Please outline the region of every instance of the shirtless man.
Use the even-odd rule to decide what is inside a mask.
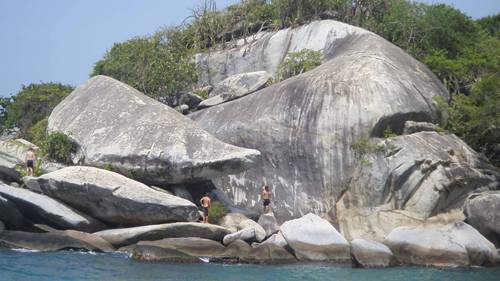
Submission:
[[[270,193],[269,188],[266,184],[265,186],[263,186],[261,193],[261,197],[263,201],[264,211],[264,213],[268,213],[270,210],[270,205],[271,191]]]
[[[200,199],[200,203],[202,207],[203,213],[203,223],[208,223],[208,217],[209,209],[211,206],[211,200],[209,196],[208,192]]]
[[[27,175],[29,176],[33,176],[34,169],[34,165],[36,160],[36,156],[32,148],[29,148],[26,154],[26,161]]]

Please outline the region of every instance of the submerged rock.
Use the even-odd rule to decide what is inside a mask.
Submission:
[[[129,86],[107,76],[95,76],[76,89],[54,109],[48,120],[48,131],[60,131],[69,135],[79,145],[79,157],[72,160],[76,163],[99,167],[107,167],[133,178],[152,185],[207,180],[223,175],[241,172],[255,165],[261,155],[258,151],[227,144],[215,138],[186,117],[169,107],[146,96]]]
[[[494,243],[498,249],[500,246],[500,191],[492,191],[473,194],[467,199],[464,209],[467,219],[467,223],[475,228],[490,241]]]
[[[210,98],[207,99],[198,104],[198,108],[205,108],[236,99],[256,91],[264,87],[269,82],[271,75],[265,71],[256,71],[258,72],[242,73],[233,75],[216,84],[214,88],[210,93]]]
[[[208,239],[216,241],[222,241],[223,237],[231,232],[227,229],[216,225],[208,224],[179,222],[181,223],[174,223],[127,228],[105,230],[94,233],[117,247],[133,244],[142,241],[149,241],[158,240],[166,238],[193,237]]]
[[[71,206],[110,224],[135,226],[176,221],[194,221],[198,219],[198,209],[192,202],[153,189],[139,182],[135,181],[113,172],[91,167],[72,166],[36,178],[28,177],[24,179],[25,183],[30,189],[42,192]]]
[[[22,214],[30,219],[33,223],[43,223],[61,229],[73,229],[88,232],[98,231],[106,227],[104,224],[93,218],[83,214],[73,209],[62,203],[44,195],[38,194],[28,190],[20,188],[15,188],[4,184],[0,184],[0,195],[15,203],[16,206],[21,210]]]
[[[322,261],[328,261],[345,262],[350,261],[350,245],[340,233],[327,221],[313,214],[307,214],[301,218],[288,221],[281,225],[280,230],[289,245],[293,250],[296,256],[299,260]]]
[[[365,268],[372,267],[386,267],[391,266],[394,262],[394,258],[392,252],[389,247],[381,243],[375,241],[360,239],[355,239],[351,241],[351,252],[354,259],[356,263]]]
[[[497,254],[494,245],[488,241],[478,232],[470,226],[464,223],[457,223],[445,226],[421,227],[399,227],[395,229],[386,237],[385,244],[389,246],[394,254],[398,261],[404,264],[442,266],[458,266],[483,265],[494,263]]]

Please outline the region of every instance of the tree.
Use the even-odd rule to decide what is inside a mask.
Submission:
[[[20,129],[20,136],[30,138],[27,135],[28,130],[36,123],[49,116],[55,106],[60,102],[73,90],[72,86],[60,84],[61,83],[43,83],[39,84],[31,84],[27,86],[23,86],[21,90],[14,96],[6,99],[2,99],[2,105],[3,110],[0,115],[3,129],[16,127]]]

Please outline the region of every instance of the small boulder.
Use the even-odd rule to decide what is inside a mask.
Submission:
[[[253,229],[255,233],[255,240],[259,242],[263,241],[266,237],[266,232],[263,227],[253,220],[249,219],[244,215],[240,213],[229,213],[222,218],[219,222],[220,225],[225,227],[231,230],[231,232],[234,232],[249,228]],[[248,230],[246,234],[249,234]]]
[[[23,214],[35,223],[43,223],[61,229],[72,229],[89,232],[97,231],[106,228],[104,224],[97,220],[89,216],[83,214],[51,198],[41,194],[36,193],[26,189],[10,187],[10,186],[4,184],[0,184],[0,195],[13,202]]]
[[[0,234],[0,245],[5,247],[14,249],[19,248],[41,251],[55,251],[72,249],[94,251],[101,251],[101,249],[90,244],[74,238],[62,233],[33,233],[17,231],[5,231]]]
[[[464,212],[467,219],[467,223],[474,227],[476,229],[490,241],[494,243],[496,247],[500,248],[500,191],[491,191],[487,192],[471,194],[467,199],[464,206]]]
[[[323,261],[328,261],[345,262],[350,261],[350,246],[346,239],[327,221],[314,214],[310,213],[300,218],[288,221],[282,224],[280,230],[289,245],[293,250],[296,257],[300,260]]]
[[[80,166],[72,166],[34,178],[25,176],[24,181],[28,188],[36,191],[40,190],[45,194],[62,201],[71,206],[110,224],[134,226],[162,223],[173,221],[194,221],[198,219],[198,208],[191,202],[153,189],[141,183],[125,177],[117,173],[97,168]]]
[[[115,229],[106,230],[94,233],[117,247],[124,246],[136,243],[140,241],[152,241],[167,238],[190,237],[195,237],[213,240],[216,241],[221,241],[225,235],[230,233],[229,229],[215,225],[198,223],[180,222],[178,223],[174,223],[127,228]]]
[[[265,71],[244,73],[233,75],[216,84],[214,88],[210,93],[209,98],[201,102],[198,106],[199,108],[203,108],[212,106],[232,100],[236,99],[254,92],[262,88],[267,84],[271,77],[269,73]]]
[[[423,131],[438,131],[439,129],[438,125],[432,123],[426,122],[418,122],[409,120],[404,123],[403,135],[404,134],[411,134]]]
[[[394,262],[394,258],[392,252],[389,247],[381,243],[375,241],[360,239],[355,239],[351,241],[351,252],[355,262],[358,265],[365,268],[380,267],[386,267],[391,266]]]
[[[259,217],[258,224],[264,229],[266,233],[266,237],[268,237],[279,231],[279,225],[274,214],[275,213],[265,213],[267,214],[263,214]]]
[[[227,235],[223,238],[223,245],[227,245],[237,240],[242,240],[248,242],[252,242],[256,240],[255,228],[246,228]]]

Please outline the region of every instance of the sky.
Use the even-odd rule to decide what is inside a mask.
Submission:
[[[199,5],[203,0],[0,0],[0,96],[9,96],[17,93],[23,85],[42,82],[59,82],[76,86],[87,80],[94,63],[103,57],[106,51],[112,47],[114,42],[121,42],[136,36],[151,34],[163,26],[180,24],[190,13],[190,9]],[[500,0],[420,0],[420,2],[449,4],[463,11],[474,19],[500,12]],[[217,0],[217,8],[223,8],[230,4],[239,2],[239,0]]]

